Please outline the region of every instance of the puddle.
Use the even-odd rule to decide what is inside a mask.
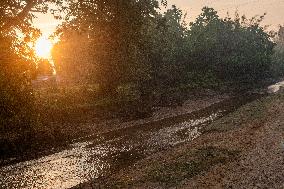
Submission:
[[[0,188],[7,188],[11,189],[15,188],[40,189],[63,189],[71,187],[90,180],[116,171],[123,167],[131,165],[140,159],[146,157],[151,154],[174,146],[186,142],[193,140],[202,134],[199,129],[215,120],[233,111],[240,106],[260,97],[260,95],[244,95],[244,96],[228,100],[211,106],[202,110],[192,113],[159,120],[141,125],[136,125],[132,127],[118,130],[107,133],[100,136],[94,136],[88,137],[87,141],[74,143],[67,149],[62,151],[36,160],[28,161],[6,166],[0,168]]]
[[[284,81],[280,81],[282,82],[279,82],[275,84],[269,86],[268,88],[268,92],[271,93],[275,93],[279,91],[280,91],[281,87],[283,87],[284,85]]]

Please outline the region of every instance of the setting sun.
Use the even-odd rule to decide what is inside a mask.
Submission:
[[[37,41],[35,45],[35,49],[37,56],[41,57],[42,58],[46,58],[46,59],[50,58],[51,54],[51,52],[53,45],[51,41],[47,38],[43,37],[40,37]]]

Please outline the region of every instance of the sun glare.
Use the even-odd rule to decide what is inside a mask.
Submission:
[[[38,56],[42,58],[44,58],[49,59],[51,55],[51,51],[53,46],[52,42],[47,38],[43,37],[40,37],[36,42],[35,47],[35,51],[37,55]]]

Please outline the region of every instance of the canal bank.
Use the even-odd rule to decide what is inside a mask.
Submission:
[[[79,185],[73,188],[201,188],[283,188],[284,184],[284,144],[284,114],[284,94],[280,93],[258,99],[241,107],[236,110],[204,127],[201,131],[202,134],[194,140],[190,142],[183,143],[167,150],[164,150],[139,161],[132,166],[124,169],[117,173],[109,176],[96,179],[90,182]]]
[[[257,99],[261,99],[265,94],[253,93],[248,93],[237,96],[228,98],[223,96],[215,98],[208,98],[207,101],[201,100],[192,107],[192,101],[185,102],[189,108],[176,107],[175,111],[165,111],[175,113],[174,115],[162,113],[147,119],[138,120],[120,124],[116,128],[108,122],[108,128],[105,132],[94,134],[75,140],[72,144],[65,148],[56,152],[28,161],[23,161],[18,163],[14,163],[1,167],[0,182],[0,186],[4,188],[69,188],[82,183],[109,184],[105,179],[111,175],[115,175],[133,165],[137,165],[157,154],[173,150],[184,144],[191,143],[199,139],[202,135],[207,133],[206,128],[215,123],[215,120],[230,114],[240,107]],[[176,109],[183,109],[180,112]],[[149,164],[144,166],[151,167]],[[89,182],[95,180],[94,182]]]

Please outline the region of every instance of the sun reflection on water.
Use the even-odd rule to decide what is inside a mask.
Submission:
[[[15,166],[8,166],[1,169],[0,178],[0,188],[20,188],[53,189],[57,189],[68,188],[97,177],[103,170],[107,170],[109,168],[109,164],[103,160],[103,156],[108,152],[108,146],[96,146],[96,148],[88,148],[89,142],[75,144],[71,150],[65,150],[56,154],[49,156],[36,160],[25,162],[19,163]],[[13,168],[13,175],[5,174],[10,172]]]

